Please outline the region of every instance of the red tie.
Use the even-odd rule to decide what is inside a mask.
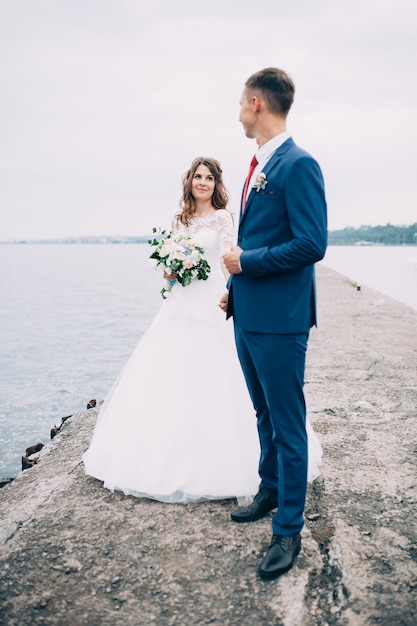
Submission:
[[[255,169],[258,163],[256,156],[253,156],[252,160],[251,161],[249,170],[245,185],[245,186],[242,199],[242,213],[243,213],[246,202],[246,197],[247,197],[250,180]]]

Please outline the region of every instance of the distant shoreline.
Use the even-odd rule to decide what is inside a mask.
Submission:
[[[375,226],[362,226],[358,228],[348,227],[343,229],[328,231],[328,245],[343,245],[366,246],[378,245],[393,246],[417,246],[417,223],[410,225],[395,225],[390,224]],[[147,243],[154,235],[134,235],[130,236],[124,235],[94,235],[74,237],[46,238],[39,238],[32,240],[24,238],[11,238],[1,241],[0,244],[128,244]]]
[[[15,240],[8,240],[0,241],[0,245],[20,245],[43,244],[63,244],[67,245],[76,244],[127,244],[148,243],[148,240],[154,236],[152,235],[144,236],[132,236],[128,237],[122,236],[119,237],[115,236],[104,237],[97,236],[73,238],[40,239],[30,240],[23,239]]]

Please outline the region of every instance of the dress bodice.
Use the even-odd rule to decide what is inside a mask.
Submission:
[[[187,235],[191,237],[193,241],[204,249],[204,255],[211,267],[211,271],[216,273],[216,269],[220,270],[220,258],[236,243],[236,236],[232,216],[229,211],[219,209],[212,213],[203,217],[194,217],[190,225],[186,226],[181,223],[177,220],[173,221],[172,230],[174,235]]]

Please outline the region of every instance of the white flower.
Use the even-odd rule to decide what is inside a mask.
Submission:
[[[162,257],[168,256],[171,252],[171,247],[170,243],[164,243],[159,252],[159,255]]]
[[[201,260],[202,256],[199,252],[199,251],[194,249],[191,253],[190,255],[190,259],[193,264],[196,264]]]

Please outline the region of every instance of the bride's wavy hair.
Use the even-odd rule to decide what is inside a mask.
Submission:
[[[189,226],[192,218],[195,212],[195,201],[191,193],[192,183],[196,170],[200,165],[204,165],[209,169],[215,180],[215,186],[212,198],[212,205],[214,209],[226,209],[229,199],[229,193],[224,185],[222,178],[222,170],[220,164],[216,159],[207,157],[198,157],[193,160],[190,168],[184,175],[182,180],[183,184],[183,192],[179,203],[181,211],[178,215],[178,220],[184,225]]]

